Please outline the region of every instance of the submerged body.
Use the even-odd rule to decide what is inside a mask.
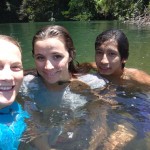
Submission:
[[[121,104],[113,108],[105,103],[101,103],[101,101],[94,101],[95,97],[91,95],[89,90],[85,90],[75,91],[68,86],[66,86],[65,92],[55,90],[51,92],[45,90],[45,86],[41,81],[41,79],[30,75],[25,77],[25,79],[23,83],[24,87],[29,86],[30,90],[24,92],[30,95],[25,95],[25,99],[26,107],[28,107],[33,115],[34,124],[28,126],[32,128],[29,131],[30,134],[26,134],[27,140],[31,139],[31,144],[35,139],[39,139],[41,136],[46,137],[48,136],[48,142],[49,147],[63,150],[70,149],[96,149],[100,146],[100,149],[113,149],[118,148],[123,149],[123,147],[132,147],[130,143],[135,143],[139,141],[142,136],[146,136],[145,134],[149,132],[149,121],[148,117],[150,113],[149,108],[148,96],[140,94],[136,92],[135,93],[127,91],[121,87],[114,91],[117,95],[114,97]],[[98,82],[104,83],[99,80],[94,81],[91,75],[86,75],[81,77],[79,81],[86,81],[92,88],[92,89],[100,87],[101,90],[101,85],[97,86]],[[113,89],[106,89],[105,93],[109,92],[109,97],[113,97],[111,93]],[[32,133],[34,126],[37,126],[37,133],[33,134]],[[37,90],[41,88],[43,89],[42,93]],[[37,100],[39,108],[36,104],[35,100]],[[37,143],[45,143],[40,140]],[[62,100],[58,99],[62,96]],[[146,142],[145,140],[143,139],[144,144]],[[46,105],[43,103],[46,102]]]
[[[84,70],[87,72],[91,69],[95,69],[93,70],[100,72],[101,76],[102,76],[107,79],[107,80],[112,82],[116,84],[122,85],[124,84],[133,86],[146,87],[149,89],[150,87],[150,75],[143,71],[135,68],[126,68],[126,67],[122,69],[122,70],[119,75],[119,72],[117,76],[117,74],[113,74],[109,75],[101,74],[100,67],[98,70],[98,67],[97,67],[95,62],[90,62],[92,63],[85,63],[81,64],[86,67],[84,68],[88,68]]]
[[[66,131],[66,125],[72,124],[71,123],[71,122],[76,120],[79,124],[78,120],[84,116],[86,112],[82,109],[88,102],[93,101],[94,96],[90,91],[95,89],[99,89],[99,92],[106,84],[106,82],[100,76],[96,75],[88,74],[89,75],[85,75],[81,76],[69,83],[68,82],[64,83],[63,84],[63,88],[62,90],[54,89],[50,91],[46,87],[43,83],[41,78],[30,75],[25,76],[21,89],[21,93],[23,98],[25,99],[24,104],[25,102],[25,108],[31,115],[35,126],[38,125],[38,129],[36,129],[36,133],[34,137],[32,137],[32,134],[28,136],[27,140],[31,141],[31,144],[34,139],[39,139],[39,135],[43,135],[44,137],[48,136],[49,138],[48,144],[51,148],[54,144],[56,147],[58,139],[60,135],[65,133]],[[33,129],[31,126],[31,131],[33,131]],[[73,130],[73,133],[77,131]],[[69,133],[69,129],[67,130]],[[27,132],[26,135],[28,134]]]
[[[30,136],[28,140],[31,141],[34,146],[39,149],[43,149],[43,147],[46,149],[50,148],[57,141],[57,137],[63,132],[64,125],[69,121],[76,119],[75,120],[79,117],[82,118],[84,111],[79,109],[83,107],[88,101],[92,100],[92,94],[91,90],[99,88],[104,87],[105,83],[104,79],[97,75],[88,75],[82,76],[74,63],[76,51],[74,47],[73,42],[68,32],[64,27],[56,25],[52,25],[41,28],[34,36],[32,43],[32,53],[34,58],[37,74],[37,76],[25,76],[24,79],[21,90],[21,94],[25,97],[25,108],[32,115],[31,122],[29,122],[29,126],[31,127],[31,131],[34,131],[34,134]],[[88,100],[86,99],[87,95],[91,95]],[[33,124],[35,125],[30,126],[30,123]],[[28,133],[24,134],[28,136]],[[80,73],[81,77],[78,76]]]
[[[47,108],[48,107],[56,108],[59,107],[69,107],[69,109],[74,110],[79,106],[83,106],[87,101],[84,97],[84,93],[86,94],[87,91],[91,92],[89,91],[92,89],[99,89],[103,88],[106,84],[105,80],[98,75],[90,74],[86,75],[83,75],[79,77],[78,76],[78,82],[74,82],[74,84],[73,85],[71,80],[70,83],[66,82],[62,83],[64,85],[59,85],[64,87],[62,90],[58,89],[56,89],[48,90],[44,84],[43,83],[41,78],[40,77],[36,77],[32,75],[28,75],[24,77],[23,83],[20,90],[21,94],[25,97],[28,97],[33,100],[30,100],[37,104],[38,108],[43,110]],[[77,79],[76,79],[72,81],[76,81]]]

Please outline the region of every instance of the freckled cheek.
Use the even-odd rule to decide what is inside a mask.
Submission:
[[[112,70],[116,70],[121,67],[121,63],[119,59],[115,60],[114,59],[111,63],[111,67],[114,69]]]
[[[16,80],[21,81],[23,80],[23,70],[21,71],[15,72],[13,75]]]
[[[100,57],[96,56],[95,59],[95,60],[98,64],[101,60]]]
[[[18,73],[14,75],[15,82],[17,90],[19,90],[20,87],[22,83],[23,79],[23,70],[22,72],[18,72]]]
[[[97,62],[101,62],[104,58],[103,57],[105,56],[101,55],[97,55],[96,54],[95,59]],[[106,59],[109,60],[109,58],[110,57],[106,56]]]
[[[121,63],[121,61],[119,57],[114,58],[116,59],[112,59],[111,63],[112,61],[112,63],[120,65]]]
[[[98,68],[99,68],[99,67],[101,63],[101,61],[99,59],[95,58],[95,61]]]
[[[68,68],[69,62],[69,60],[68,59],[64,59],[58,63],[57,66],[63,68]]]
[[[65,69],[66,67],[68,70],[68,63],[65,62],[64,64],[63,62],[58,64],[57,63],[57,68]]]
[[[41,62],[35,61],[36,68],[39,69],[43,69],[45,67],[45,63],[43,62]]]

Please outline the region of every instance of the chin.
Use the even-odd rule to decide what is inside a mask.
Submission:
[[[9,100],[5,98],[2,98],[0,101],[0,105],[4,106],[5,107],[10,105],[16,100],[14,98],[10,98]]]
[[[102,75],[111,75],[112,73],[105,71],[100,71],[98,72]]]
[[[55,81],[57,80],[53,81],[55,80],[51,81],[47,81],[47,83],[52,84],[56,84],[58,81],[59,80]]]

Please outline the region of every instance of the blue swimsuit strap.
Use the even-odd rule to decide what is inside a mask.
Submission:
[[[15,150],[15,149],[17,150],[17,148],[20,142],[19,140],[22,135],[22,134],[26,128],[26,122],[25,124],[24,119],[29,117],[27,112],[23,111],[21,105],[19,103],[15,102],[13,104],[0,110],[0,148],[2,148],[6,150],[8,149],[8,150],[12,149]]]

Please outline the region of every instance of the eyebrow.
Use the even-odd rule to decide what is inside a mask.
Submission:
[[[22,61],[19,62],[18,60],[17,62],[13,62],[13,64],[22,64]]]
[[[34,52],[34,55],[43,55],[39,53],[35,54]]]
[[[22,59],[21,61],[9,61],[12,63],[20,63],[18,64],[22,63]],[[0,60],[0,63],[6,63],[4,62]]]
[[[102,48],[98,48],[94,49],[97,51],[104,50]]]

